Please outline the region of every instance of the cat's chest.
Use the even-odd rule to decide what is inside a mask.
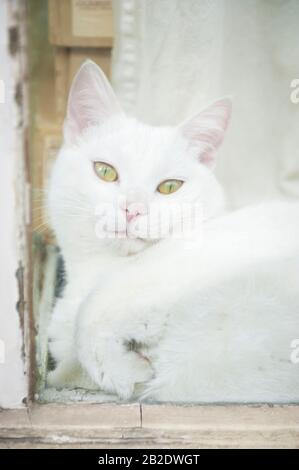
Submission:
[[[95,289],[101,289],[102,286],[106,285],[108,279],[113,279],[113,276],[123,268],[123,260],[107,257],[95,257],[76,263],[69,263],[67,267],[67,284],[65,289],[64,296],[70,299],[75,299],[80,302],[91,292]]]

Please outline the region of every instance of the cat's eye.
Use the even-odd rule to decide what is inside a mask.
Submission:
[[[116,170],[113,166],[103,162],[94,162],[94,168],[97,175],[98,176],[103,180],[107,182],[113,182],[117,181],[118,177],[118,174]]]
[[[170,179],[164,181],[158,185],[157,189],[161,194],[166,195],[176,192],[179,188],[180,189],[183,184],[183,181],[181,180],[174,179]]]

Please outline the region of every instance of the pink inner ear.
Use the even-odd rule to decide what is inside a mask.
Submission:
[[[183,134],[189,141],[191,146],[196,147],[198,151],[198,155],[200,162],[208,166],[213,166],[215,159],[215,153],[221,144],[223,140],[229,121],[231,113],[231,103],[229,99],[223,99],[214,103],[206,109],[193,117],[183,124]]]
[[[66,140],[72,141],[86,129],[91,126],[101,124],[114,115],[118,113],[122,113],[120,106],[112,89],[107,79],[102,71],[96,64],[88,59],[81,67],[75,77],[72,84],[69,97],[68,104],[67,114],[65,122],[65,136]]]
[[[213,152],[209,151],[203,151],[200,156],[200,162],[205,165],[209,167],[212,167],[214,163],[215,160]]]

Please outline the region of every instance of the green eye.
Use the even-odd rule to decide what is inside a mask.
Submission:
[[[106,163],[100,162],[95,162],[94,164],[94,168],[97,175],[98,176],[103,180],[107,182],[114,182],[118,179],[118,175],[116,170],[113,166]]]
[[[183,181],[174,179],[166,180],[159,184],[157,188],[157,189],[161,194],[166,195],[176,192],[183,184]]]

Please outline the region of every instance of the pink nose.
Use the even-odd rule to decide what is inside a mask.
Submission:
[[[131,211],[128,209],[126,209],[126,218],[128,222],[130,222],[139,215],[139,212],[137,210],[133,211]]]

